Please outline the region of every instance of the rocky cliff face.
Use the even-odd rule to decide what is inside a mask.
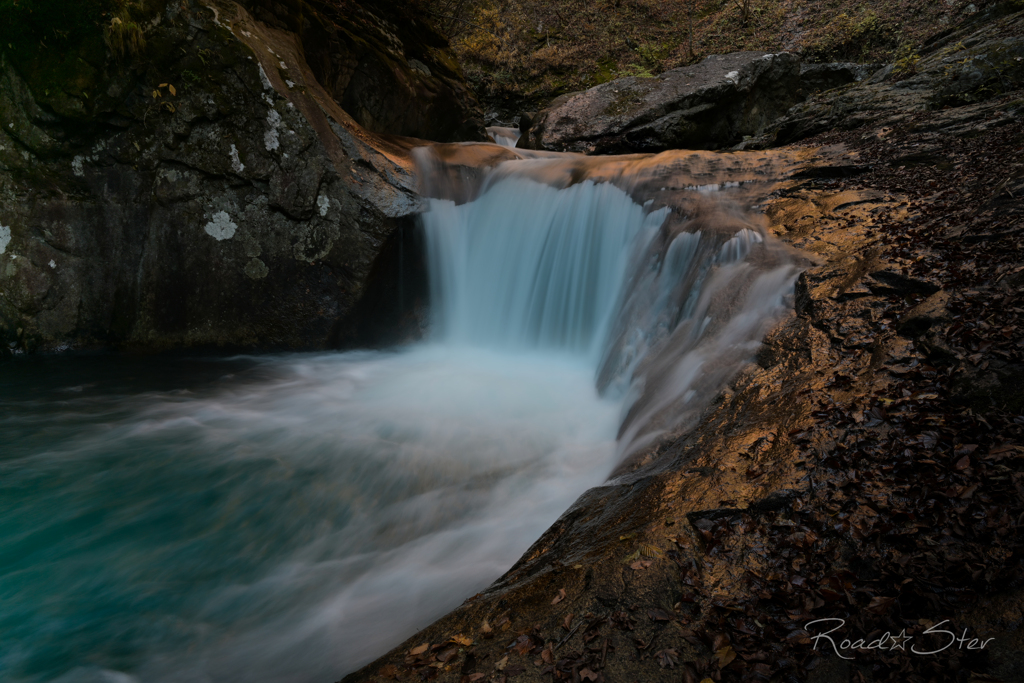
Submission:
[[[748,136],[760,134],[767,125],[803,98],[800,89],[800,61],[789,53],[739,52],[726,55],[712,55],[696,65],[668,71],[655,78],[628,77],[614,80],[583,92],[560,97],[541,113],[519,141],[519,146],[526,148],[594,153],[620,153],[674,149],[714,149],[730,146]]]
[[[115,59],[98,39],[61,56],[53,50],[0,55],[0,338],[5,353],[109,346],[142,349],[208,346],[226,348],[318,348],[334,340],[354,339],[368,328],[351,315],[382,247],[407,240],[418,205],[406,153],[414,141],[374,134],[386,131],[442,139],[483,136],[474,121],[475,105],[438,41],[410,41],[369,2],[345,14],[340,6],[252,2],[248,8],[230,1],[152,3],[144,25],[148,46],[137,59]]]

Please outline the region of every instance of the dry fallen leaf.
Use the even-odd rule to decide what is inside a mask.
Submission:
[[[449,641],[463,646],[468,646],[472,645],[473,641],[472,639],[459,634],[452,637]]]
[[[527,654],[534,646],[529,636],[525,635],[521,635],[516,641],[512,650],[515,653],[522,656]]]
[[[718,660],[719,668],[724,668],[736,658],[736,653],[731,646],[726,646],[716,651],[714,657]]]
[[[566,592],[564,588],[558,590],[559,591],[558,595],[551,601],[551,605],[555,605],[564,600],[566,596]]]
[[[415,656],[423,653],[427,651],[430,647],[429,643],[425,643],[421,645],[414,648],[409,651],[409,654]]]
[[[674,668],[678,660],[678,654],[676,650],[671,648],[659,651],[655,656],[658,663],[661,668]]]
[[[870,612],[881,615],[886,614],[889,610],[895,598],[891,597],[875,596],[871,601],[866,609]]]
[[[496,663],[494,668],[499,671],[503,671],[506,667],[508,663],[508,656],[505,656],[500,660]]]

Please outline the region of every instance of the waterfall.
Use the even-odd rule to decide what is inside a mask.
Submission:
[[[789,250],[766,234],[749,202],[771,189],[765,179],[779,164],[762,164],[763,155],[736,156],[730,163],[704,153],[681,152],[602,158],[520,151],[501,157],[490,156],[477,145],[421,147],[416,156],[424,193],[431,197],[429,208],[420,218],[426,237],[433,307],[431,339],[445,344],[575,354],[591,364],[599,390],[622,402],[619,455],[629,455],[668,430],[684,429],[754,353],[766,332],[787,309],[798,270]],[[654,188],[654,180],[673,185]]]
[[[632,251],[652,238],[669,211],[647,212],[615,185],[587,181],[559,190],[525,177],[515,175],[495,181],[474,201],[459,206],[449,200],[435,200],[422,219],[426,230],[432,289],[434,337],[447,343],[493,347],[565,351],[590,356],[600,354],[627,274]]]
[[[515,148],[521,134],[519,128],[511,128],[505,127],[493,126],[486,129],[487,133],[491,136],[495,143],[505,147]]]
[[[499,578],[586,489],[605,484],[621,464],[658,439],[686,429],[754,353],[765,331],[787,311],[797,262],[765,229],[753,208],[795,161],[776,155],[677,152],[602,158],[524,151],[491,144],[455,144],[414,149],[428,208],[421,217],[433,304],[424,341],[394,350],[220,358],[41,358],[8,367],[0,383],[0,679],[14,683],[231,681],[289,683],[335,680],[380,655]]]

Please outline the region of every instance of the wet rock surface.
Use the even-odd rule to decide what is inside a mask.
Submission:
[[[412,215],[420,209],[408,158],[411,139],[380,137],[366,130],[335,101],[335,94],[361,111],[375,111],[358,88],[324,87],[313,64],[336,53],[338,27],[305,4],[305,21],[334,36],[297,34],[255,19],[241,4],[215,1],[162,4],[153,8],[146,52],[130,64],[113,59],[102,44],[69,55],[61,64],[49,54],[0,56],[0,106],[5,124],[0,132],[0,333],[6,353],[110,347],[152,350],[186,347],[277,349],[321,348],[328,344],[378,341],[354,312],[375,260],[397,231],[413,231]],[[418,85],[391,93],[404,101],[395,111],[420,110],[421,119],[379,122],[381,126],[445,139],[459,136],[453,126],[473,116],[473,102],[454,90],[455,76],[425,64],[445,57],[442,48],[428,45],[418,59],[433,76],[417,71]],[[360,57],[362,65],[395,55],[371,51]],[[276,5],[276,23],[284,27],[291,14]],[[368,29],[360,33],[363,41],[384,40]],[[363,11],[359,20],[374,23],[376,15]],[[407,107],[423,94],[423,108]],[[269,21],[271,10],[254,3]]]
[[[345,681],[422,680],[455,681],[909,681],[1022,681],[1020,621],[1024,456],[1020,371],[1024,354],[1021,346],[1024,203],[1024,137],[1019,90],[940,110],[923,107],[850,122],[804,142],[819,154],[817,166],[795,173],[764,207],[770,230],[816,260],[798,280],[794,315],[768,335],[756,360],[686,434],[675,435],[631,460],[608,485],[588,492],[494,585]],[[899,96],[900,80],[873,84],[879,102]],[[821,109],[844,102],[841,90],[821,100]],[[834,641],[813,639],[835,625]],[[1011,32],[1018,18],[1011,16],[998,25]]]

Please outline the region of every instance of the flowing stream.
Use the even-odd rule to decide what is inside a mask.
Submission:
[[[398,350],[224,358],[150,358],[79,357],[30,359],[0,367],[0,680],[16,682],[332,681],[375,658],[499,577],[584,490],[602,484],[624,458],[673,430],[684,429],[755,351],[765,331],[785,313],[797,270],[790,253],[764,233],[751,206],[791,162],[749,156],[688,153],[598,159],[497,149],[494,145],[443,145],[416,151],[429,210],[422,216],[431,286],[431,322],[424,341]]]

